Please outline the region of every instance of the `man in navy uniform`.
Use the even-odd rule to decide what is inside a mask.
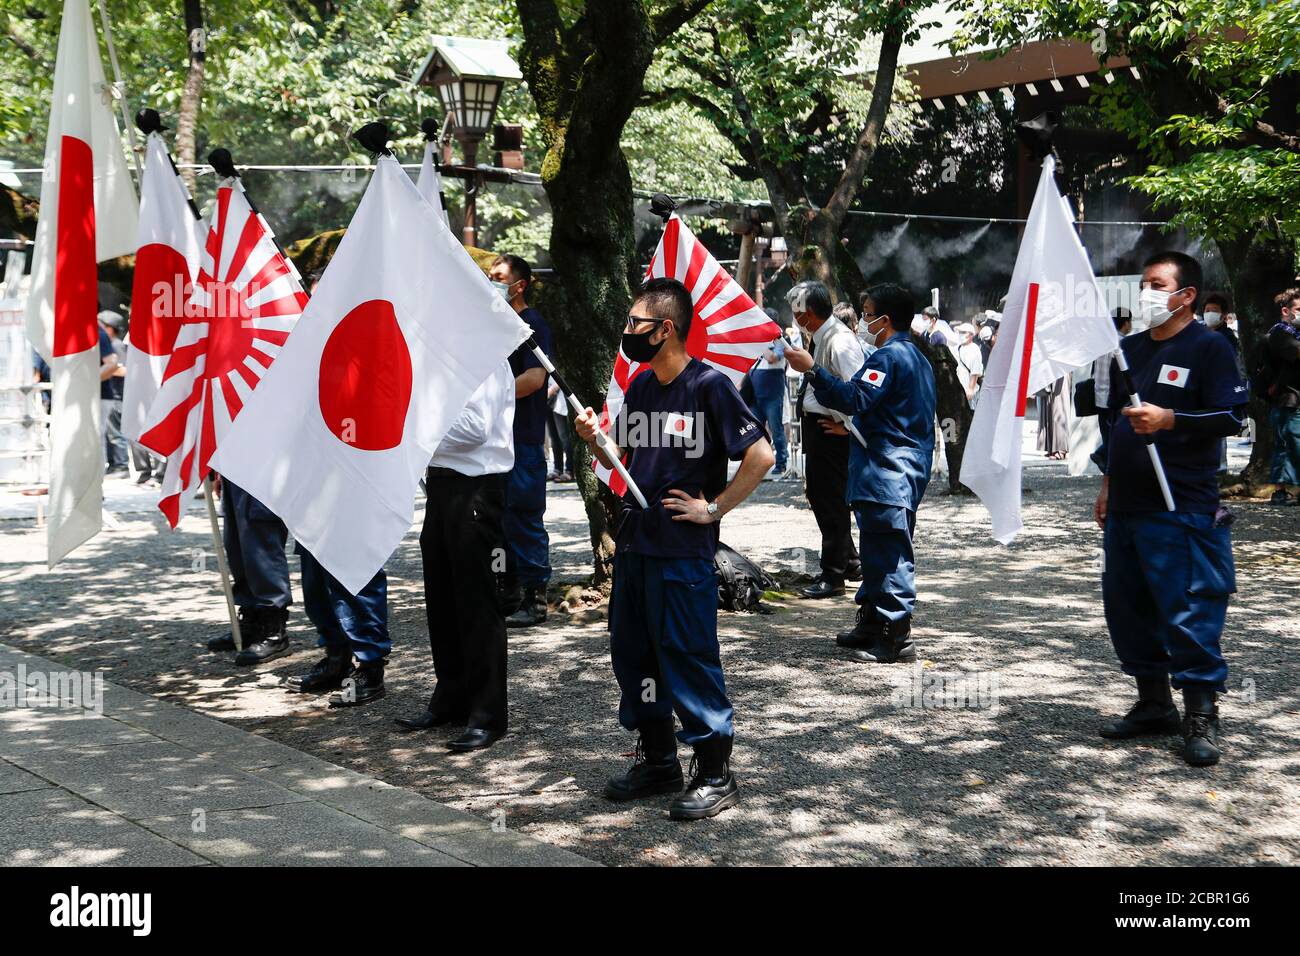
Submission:
[[[545,526],[547,471],[544,441],[551,412],[546,391],[547,373],[528,345],[521,345],[508,359],[515,377],[514,464],[507,478],[503,524],[507,542],[507,578],[512,592],[519,594],[518,607],[505,619],[508,627],[528,627],[544,622],[547,614],[546,590],[552,571],[549,561],[549,539]],[[532,282],[532,269],[522,257],[507,254],[498,257],[490,268],[489,279],[532,332],[543,353],[553,355],[551,328],[538,310],[526,304],[526,295]]]
[[[627,455],[627,468],[649,504],[643,511],[627,494],[618,528],[609,621],[612,663],[621,691],[619,723],[640,735],[635,762],[626,774],[610,779],[604,795],[615,802],[680,791],[684,777],[677,756],[677,739],[695,748],[690,784],[669,805],[670,818],[684,820],[709,818],[738,802],[739,792],[729,765],[733,739],[733,708],[726,694],[717,635],[717,583],[714,565],[721,517],[752,493],[774,462],[774,454],[760,424],[726,376],[688,355],[686,343],[693,314],[692,298],[686,287],[674,279],[658,278],[645,282],[633,304],[621,342],[628,359],[651,366],[628,385],[624,405],[611,431]],[[608,467],[612,462],[596,442],[597,414],[589,407],[576,422],[577,433]],[[726,483],[727,459],[741,461],[732,483]],[[683,729],[674,737],[674,710]]]
[[[856,661],[885,664],[917,659],[910,631],[916,595],[913,541],[916,513],[929,479],[934,448],[935,382],[931,365],[912,340],[910,329],[915,304],[910,292],[894,284],[880,284],[863,295],[861,322],[867,344],[877,346],[851,380],[844,382],[813,363],[811,355],[800,349],[787,349],[787,362],[806,376],[820,404],[853,416],[853,424],[867,445],[855,439],[850,452],[848,496],[859,526],[862,581],[855,599],[859,606],[855,628],[836,637]]]
[[[1227,668],[1220,646],[1229,595],[1235,591],[1235,575],[1229,530],[1219,503],[1219,441],[1240,431],[1248,393],[1228,340],[1194,319],[1202,272],[1198,261],[1180,252],[1163,252],[1145,263],[1133,333],[1121,341],[1142,406],[1127,408],[1123,381],[1112,382],[1110,409],[1122,407],[1107,438],[1105,474],[1095,508],[1095,518],[1104,531],[1103,603],[1111,638],[1124,672],[1137,680],[1138,702],[1124,717],[1106,723],[1099,732],[1109,740],[1178,732],[1180,723],[1170,686],[1181,689],[1185,713],[1182,722],[1184,760],[1197,767],[1219,762],[1217,694],[1225,691]],[[1154,439],[1174,499],[1174,511],[1168,511],[1145,445]]]
[[[329,699],[332,707],[360,706],[385,696],[384,670],[391,648],[388,620],[386,572],[382,567],[355,596],[320,564],[300,543],[295,549],[301,560],[303,606],[317,633],[317,646],[324,649],[326,655],[305,674],[288,677],[286,683],[290,690],[302,693],[317,693],[342,688]]]

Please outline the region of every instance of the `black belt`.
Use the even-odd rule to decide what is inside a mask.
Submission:
[[[429,466],[426,473],[427,479],[470,481],[474,482],[492,480],[504,480],[507,473],[495,473],[473,476],[466,475],[450,468]]]

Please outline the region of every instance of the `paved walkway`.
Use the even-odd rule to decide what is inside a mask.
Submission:
[[[591,865],[586,859],[497,825],[491,820],[457,810],[158,699],[104,681],[98,703],[87,685],[80,704],[57,707],[15,706],[15,686],[76,676],[61,664],[0,644],[0,860],[9,865],[382,865],[386,866]]]

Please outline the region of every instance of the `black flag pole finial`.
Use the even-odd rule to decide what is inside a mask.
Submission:
[[[227,149],[219,148],[212,151],[208,157],[208,161],[220,178],[236,178],[240,175],[236,170],[231,153]]]
[[[352,134],[352,139],[373,156],[377,157],[383,155],[393,156],[393,151],[388,145],[390,138],[389,128],[384,122],[377,121],[366,124]]]
[[[426,142],[433,142],[437,140],[441,133],[441,127],[436,119],[430,117],[422,120],[420,128],[425,137]]]
[[[677,208],[677,204],[671,197],[664,193],[655,193],[652,197],[650,203],[650,209],[653,214],[659,216],[666,222]]]
[[[160,132],[165,128],[157,111],[151,108],[142,108],[135,115],[135,124],[142,134],[146,136],[155,132]]]

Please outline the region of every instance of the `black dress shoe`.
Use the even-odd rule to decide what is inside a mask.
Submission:
[[[1168,679],[1164,676],[1156,678],[1137,678],[1138,700],[1124,716],[1106,722],[1099,730],[1099,736],[1108,739],[1123,740],[1141,736],[1175,734],[1180,731],[1180,719],[1178,711],[1174,704]]]
[[[862,572],[860,564],[851,564],[846,571],[845,578],[848,581],[852,581],[857,582],[862,580]]]
[[[342,683],[340,691],[332,695],[329,700],[329,707],[334,708],[360,706],[381,698],[385,696],[384,677],[384,661],[369,661],[359,663]]]
[[[496,742],[504,734],[499,731],[493,731],[480,728],[468,728],[461,736],[447,742],[448,749],[455,752],[465,752],[486,749]]]
[[[327,652],[326,656],[317,662],[307,674],[287,677],[286,686],[293,691],[303,693],[315,693],[340,688],[352,670],[352,657],[350,649],[339,652]]]
[[[810,585],[799,590],[799,594],[806,599],[821,599],[845,594],[845,588],[842,581],[837,582],[823,578]]]
[[[395,718],[395,723],[405,731],[421,731],[449,724],[463,724],[467,718],[466,714],[435,713],[427,708],[415,717],[401,717]]]
[[[669,804],[669,818],[676,820],[695,820],[713,817],[739,802],[739,790],[734,776],[730,771],[729,766],[732,738],[713,738],[696,744],[696,751],[691,763],[691,780],[684,791]]]

